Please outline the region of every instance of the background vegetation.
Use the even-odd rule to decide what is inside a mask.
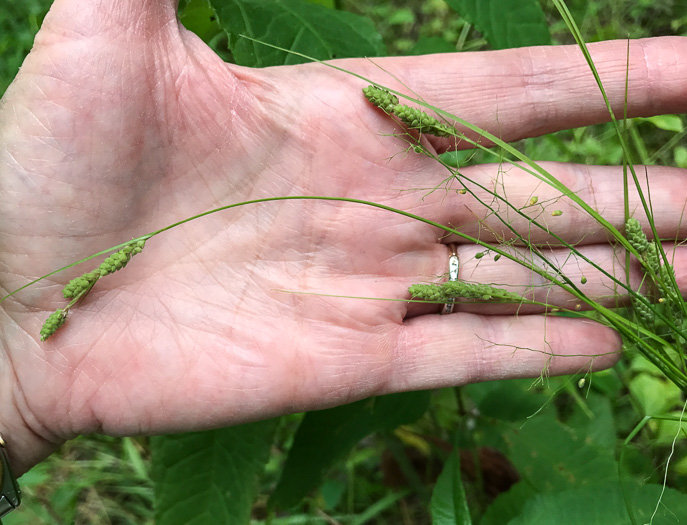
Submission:
[[[250,518],[256,523],[420,524],[433,522],[452,523],[449,510],[443,519],[439,508],[456,486],[456,472],[461,473],[473,520],[483,525],[507,523],[617,523],[612,512],[627,497],[636,508],[638,521],[647,523],[666,479],[663,503],[668,512],[653,523],[675,523],[687,519],[687,450],[684,427],[666,471],[678,423],[650,420],[625,448],[623,442],[645,415],[679,414],[685,395],[630,348],[621,363],[613,369],[590,376],[551,378],[542,381],[518,380],[485,383],[452,389],[387,396],[325,411],[216,431],[213,436],[255,460],[239,482],[255,487],[255,494],[232,494],[234,500],[249,496]],[[198,469],[213,473],[213,449],[206,446],[207,432],[160,438],[112,438],[90,435],[73,441],[21,478],[25,504],[4,521],[8,524],[87,524],[215,523],[226,509],[223,503],[195,489],[204,482],[193,479],[173,461],[191,447],[207,452],[198,456]],[[379,54],[413,54],[478,50],[524,44],[514,34],[496,30],[464,0],[318,0],[325,8],[364,16],[382,37],[348,44],[345,49],[370,46]],[[567,2],[587,41],[687,33],[687,7],[684,2],[667,0],[572,0]],[[618,165],[622,160],[620,147],[610,126],[597,126],[552,134],[516,145],[534,159]],[[43,0],[5,1],[0,14],[0,93],[9,85],[30,46],[51,1]],[[684,116],[674,115],[630,121],[629,132],[637,162],[687,167]],[[232,41],[205,0],[181,0],[181,19],[227,59],[241,63],[284,58],[255,57]],[[541,17],[549,31],[526,36],[556,43],[574,42],[555,8],[542,1]],[[188,496],[185,515],[166,511]],[[176,483],[161,483],[161,472],[172,473]],[[230,7],[218,8],[219,20],[230,16]],[[255,443],[254,436],[275,436],[267,443]],[[626,485],[623,491],[618,484],[619,468]],[[232,489],[239,481],[227,479],[225,488]],[[438,490],[432,488],[443,470]],[[471,153],[456,154],[458,162]],[[593,520],[584,511],[594,509]],[[482,160],[479,153],[470,162]]]

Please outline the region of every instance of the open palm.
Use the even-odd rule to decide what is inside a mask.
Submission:
[[[289,293],[293,292],[406,299],[408,285],[446,273],[449,253],[441,230],[390,212],[352,203],[293,200],[250,205],[204,217],[154,238],[124,271],[101,280],[57,334],[44,344],[37,338],[42,321],[65,302],[59,292],[68,279],[92,268],[93,263],[55,276],[2,303],[2,431],[17,441],[12,450],[18,471],[27,469],[62,441],[83,432],[150,433],[228,425],[294,411],[326,407],[377,394],[490,379],[578,371],[597,355],[595,366],[609,366],[620,344],[614,331],[588,322],[513,314],[516,308],[477,306],[449,316],[437,316],[438,306]],[[176,22],[175,2],[57,0],[45,22],[32,53],[3,100],[0,115],[0,226],[2,285],[7,292],[65,264],[195,214],[232,203],[277,196],[314,195],[357,198],[381,203],[477,233],[480,224],[498,226],[470,197],[443,191],[427,193],[447,176],[432,159],[405,152],[402,140],[384,135],[400,129],[363,99],[359,79],[316,64],[255,70],[228,65]],[[510,140],[604,120],[604,107],[574,48],[558,48],[456,56],[340,61],[339,65],[398,87],[390,72],[428,100]],[[634,114],[684,111],[687,105],[679,86],[651,74],[643,57],[630,73],[638,78],[630,97]],[[623,220],[618,169],[550,165],[571,187],[589,191],[591,179],[604,190],[593,194],[594,203],[619,227]],[[611,269],[615,263],[602,231],[562,201],[556,204],[577,219],[551,224],[558,233],[585,246]],[[531,283],[531,275],[509,262],[475,264],[476,246],[460,247],[461,277],[487,282]],[[660,230],[675,235],[685,195],[674,194],[679,170],[660,170],[654,194],[674,189],[657,219]],[[607,44],[598,46],[599,62],[617,102],[622,103],[624,45]],[[680,38],[633,43],[633,54],[661,57],[664,68],[674,67],[687,46]],[[503,179],[509,198],[528,199],[537,185],[514,172]],[[498,175],[496,165],[470,168],[465,173],[489,186]],[[607,295],[607,284],[600,279],[589,284]],[[567,303],[568,297],[549,296],[549,301]],[[448,146],[438,141],[427,145],[438,150]],[[539,196],[552,191],[538,186]]]

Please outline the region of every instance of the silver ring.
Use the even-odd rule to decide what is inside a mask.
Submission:
[[[459,269],[459,260],[457,256],[456,249],[455,245],[452,244],[448,246],[451,250],[451,254],[449,257],[449,266],[448,281],[458,281]],[[450,314],[453,312],[455,301],[453,298],[446,303],[444,305],[441,312],[442,315]]]

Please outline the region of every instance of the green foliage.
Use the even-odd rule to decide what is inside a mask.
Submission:
[[[239,426],[208,431],[156,437],[152,439],[153,462],[152,477],[155,484],[155,516],[157,525],[215,525],[219,523],[234,524],[247,523],[258,491],[258,483],[270,453],[278,420],[269,420]]]
[[[0,96],[2,96],[17,72],[20,66],[33,44],[33,40],[51,3],[51,0],[23,0],[19,2],[4,2],[0,14]]]
[[[548,26],[539,0],[446,0],[449,5],[473,24],[482,33],[493,49],[502,49],[538,45],[546,45],[551,43]]]
[[[429,392],[409,392],[378,397],[326,410],[311,412],[306,415],[296,434],[279,483],[272,496],[270,504],[278,508],[289,508],[300,502],[308,493],[319,485],[328,469],[336,462],[348,454],[361,439],[374,432],[389,431],[403,424],[410,423],[420,418],[427,409],[429,402]]]
[[[329,9],[320,5],[301,0],[214,0],[212,4],[217,14],[220,26],[229,34],[229,44],[236,64],[254,67],[293,64],[308,61],[303,57],[293,54],[298,53],[320,59],[325,59],[364,56],[379,56],[386,52],[381,37],[368,20],[350,13]],[[242,35],[286,49],[292,53],[282,51],[245,39]]]
[[[433,492],[431,504],[432,521],[434,525],[471,525],[472,522],[463,484],[460,466],[460,455],[454,452],[449,457],[445,464],[444,469],[438,479]]]
[[[564,523],[568,525],[627,525],[631,521],[625,505],[627,499],[631,500],[638,523],[651,523],[655,525],[679,523],[687,519],[687,496],[669,488],[664,490],[660,485],[646,485],[621,488],[617,482],[610,482],[596,487],[587,487],[571,489],[562,492],[541,494],[526,503],[521,514],[515,519],[509,521],[507,525],[547,525],[553,523]],[[661,504],[657,506],[659,499]]]

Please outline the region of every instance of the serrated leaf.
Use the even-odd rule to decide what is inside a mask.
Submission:
[[[494,49],[501,49],[539,45],[546,45],[551,43],[550,34],[544,13],[538,0],[446,0],[447,4],[476,27]]]
[[[432,494],[430,507],[433,525],[471,525],[471,519],[461,475],[460,464],[460,455],[454,450],[445,464],[443,470],[438,479]]]
[[[395,394],[368,399],[330,409],[306,413],[296,434],[279,482],[270,500],[270,506],[281,508],[289,508],[296,504],[321,483],[326,473],[333,464],[347,455],[360,440],[371,433],[379,431],[390,431],[401,425],[411,423],[423,415],[429,404],[430,392],[421,391]]]
[[[369,20],[354,14],[333,9],[303,0],[211,0],[220,24],[229,35],[229,44],[237,64],[252,67],[261,67],[301,63],[307,60],[299,56],[263,45],[239,36],[245,35],[259,41],[322,60],[349,57],[380,56],[385,53],[385,48],[381,37]]]
[[[153,465],[152,476],[155,483],[155,505],[156,525],[215,525],[219,523],[229,523],[239,525],[249,522],[251,509],[258,489],[258,481],[268,459],[278,421],[278,419],[214,430],[156,437],[152,439]]]
[[[541,494],[529,500],[519,517],[508,522],[509,525],[545,525],[554,524],[577,525],[626,525],[631,522],[626,509],[626,499],[630,504],[637,523],[651,523],[655,525],[665,525],[687,522],[687,495],[667,487],[662,495],[662,487],[656,485],[634,486],[625,487],[625,495],[618,483],[610,483],[600,487],[591,487]],[[651,519],[656,508],[657,514]],[[657,506],[660,499],[661,504]]]

